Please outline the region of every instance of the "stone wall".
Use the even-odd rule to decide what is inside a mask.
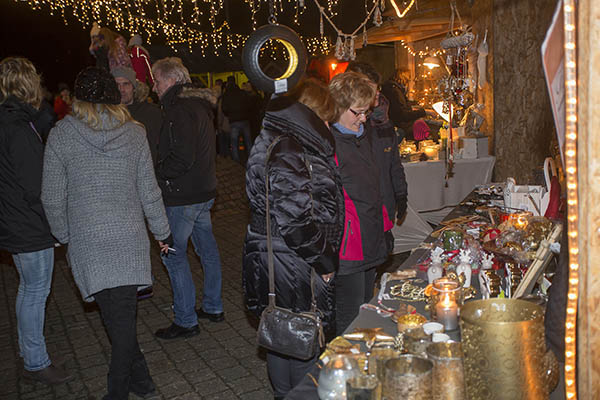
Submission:
[[[542,166],[545,157],[550,154],[550,142],[555,133],[552,113],[541,63],[541,45],[550,22],[557,0],[493,0],[493,75],[494,91],[493,95],[494,133],[494,152],[497,157],[494,180],[502,181],[511,176],[516,178],[517,182],[527,183],[533,180],[533,170]]]

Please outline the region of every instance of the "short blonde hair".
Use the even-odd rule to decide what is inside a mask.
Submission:
[[[11,94],[21,101],[30,105],[37,109],[41,105],[42,97],[41,78],[34,66],[28,59],[20,57],[8,57],[0,61],[0,103],[3,103]]]
[[[72,115],[76,118],[84,122],[93,129],[99,129],[103,128],[100,116],[101,114],[106,113],[110,116],[110,118],[117,121],[119,126],[133,120],[126,106],[121,104],[114,105],[112,104],[96,104],[80,100],[75,98],[72,105]]]
[[[184,66],[182,60],[177,57],[166,57],[155,62],[152,67],[152,71],[156,76],[157,72],[161,77],[169,77],[175,79],[177,84],[182,84],[191,83],[191,80],[188,69]]]
[[[344,112],[354,105],[361,108],[366,107],[370,107],[374,102],[377,91],[377,86],[366,76],[357,72],[345,72],[334,76],[329,85],[330,92],[336,104],[336,114],[333,120],[336,123]]]
[[[317,114],[323,121],[328,122],[332,120],[335,116],[335,103],[326,85],[323,83],[313,78],[309,78],[304,80],[288,93],[288,96],[305,105]]]

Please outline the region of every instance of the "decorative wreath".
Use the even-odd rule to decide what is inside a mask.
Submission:
[[[255,87],[265,92],[274,93],[283,93],[294,87],[299,81],[305,72],[307,65],[307,52],[305,47],[297,33],[287,26],[275,24],[269,24],[261,27],[251,34],[247,40],[243,49],[242,58],[242,63],[245,74]],[[267,76],[261,69],[259,63],[259,55],[261,47],[269,40],[276,40],[286,48],[289,56],[289,61],[287,69],[280,77],[273,79]]]

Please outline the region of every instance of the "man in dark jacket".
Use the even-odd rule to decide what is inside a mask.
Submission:
[[[161,188],[174,241],[174,250],[162,259],[168,271],[173,289],[175,321],[170,327],[157,330],[156,336],[163,339],[194,336],[199,333],[197,318],[204,318],[214,322],[224,321],[223,306],[221,296],[221,269],[219,253],[212,229],[210,212],[216,193],[215,136],[213,121],[213,108],[216,103],[216,98],[210,89],[195,89],[189,86],[191,80],[187,69],[178,58],[166,58],[156,62],[153,67],[154,79],[154,89],[160,99],[163,111],[163,121],[159,139],[156,173],[158,182]],[[195,312],[195,288],[187,255],[187,246],[190,235],[196,252],[200,256],[204,272],[204,285],[202,306]]]
[[[243,135],[245,147],[248,155],[250,151],[252,145],[250,118],[250,114],[253,106],[249,97],[246,92],[238,87],[233,76],[228,77],[225,91],[223,95],[222,106],[223,112],[228,119],[230,124],[232,156],[232,159],[239,162],[239,136]]]
[[[412,129],[414,122],[418,119],[426,116],[426,112],[422,108],[414,110],[408,100],[406,94],[406,89],[404,85],[401,81],[401,77],[405,72],[397,69],[395,80],[390,79],[383,84],[381,90],[382,94],[389,100],[389,116],[396,127],[402,130],[403,136],[409,140],[413,140],[413,133]]]
[[[149,103],[143,99],[135,99],[137,85],[142,84],[136,80],[136,73],[132,68],[124,67],[116,67],[111,72],[117,84],[121,97],[121,104],[126,105],[134,120],[144,125],[152,159],[153,165],[156,165],[157,160],[158,142],[162,121],[160,108],[155,104]],[[137,294],[139,301],[153,296],[153,288],[150,284],[149,286],[139,286]],[[154,282],[154,275],[152,278]]]
[[[111,72],[115,79],[121,94],[121,104],[126,105],[134,120],[140,122],[145,128],[148,142],[152,158],[154,165],[157,161],[158,141],[162,122],[160,108],[155,104],[149,103],[143,99],[135,99],[136,88],[138,84],[135,71],[131,68],[125,67],[116,67]]]
[[[68,381],[72,378],[63,370],[52,363],[47,352],[44,335],[45,305],[50,291],[54,264],[54,241],[40,200],[44,147],[41,136],[34,125],[35,118],[41,99],[40,78],[31,62],[23,58],[8,57],[0,62],[0,121],[0,248],[11,253],[20,278],[15,309],[17,318],[20,354],[24,361],[23,377],[47,384],[56,384]]]
[[[398,139],[389,116],[389,101],[384,95],[378,92],[375,105],[366,122],[374,128],[373,146],[380,171],[380,185],[382,189],[384,205],[389,215],[384,215],[385,235],[388,251],[392,252],[394,245],[394,238],[392,232],[396,219],[402,220],[406,212],[407,206],[407,184],[404,169],[399,155],[398,144]],[[374,84],[379,85],[380,75],[369,63],[351,62],[348,66],[347,71],[353,71],[365,74]]]

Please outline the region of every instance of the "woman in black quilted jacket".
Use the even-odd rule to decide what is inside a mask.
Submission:
[[[277,306],[291,309],[296,312],[309,311],[311,307],[311,270],[316,272],[315,292],[318,309],[322,312],[325,330],[333,325],[334,307],[332,276],[338,267],[338,254],[343,227],[344,207],[341,185],[334,159],[334,140],[325,122],[334,118],[334,103],[326,87],[317,81],[308,79],[289,94],[271,100],[263,121],[263,130],[253,146],[247,165],[246,183],[251,212],[251,219],[245,240],[243,262],[243,284],[247,308],[259,316],[267,305],[269,291],[266,237],[265,200],[265,161],[268,147],[277,139],[269,156],[270,209]],[[267,355],[267,367],[276,399],[283,398],[302,378],[317,359],[299,360],[269,351]]]

